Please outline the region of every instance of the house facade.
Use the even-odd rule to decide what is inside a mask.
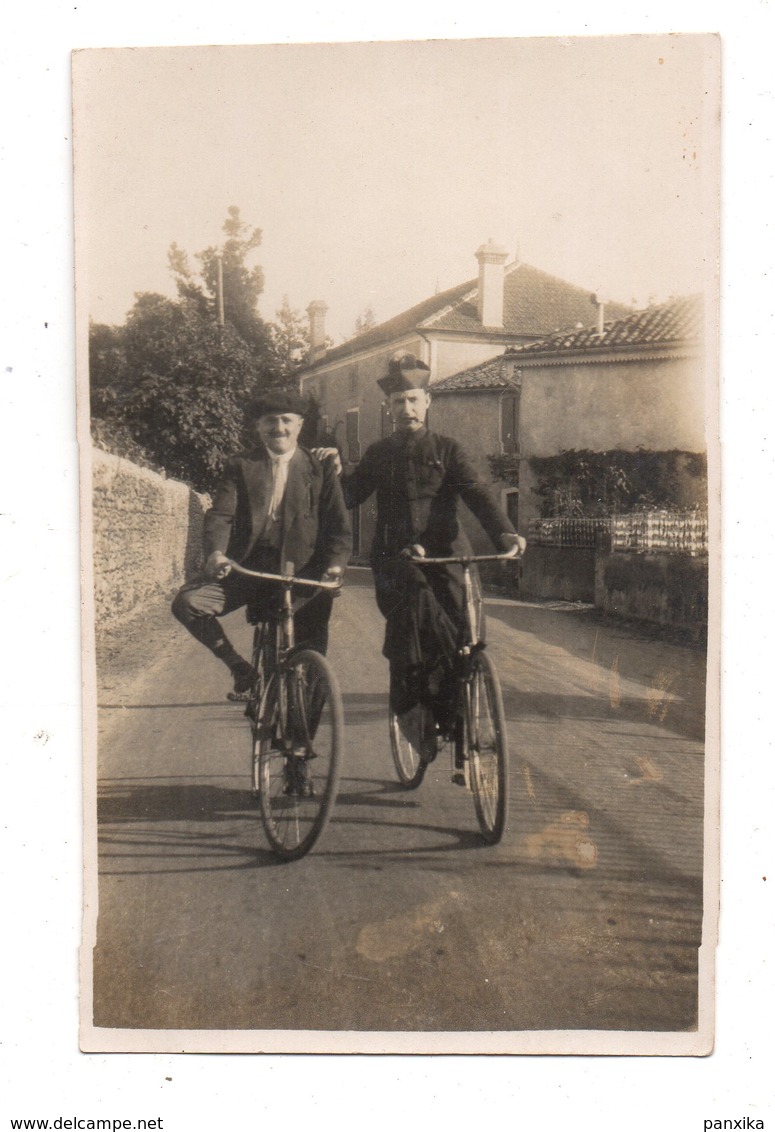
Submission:
[[[706,452],[705,366],[703,301],[699,296],[678,299],[590,327],[557,334],[507,348],[502,355],[443,380],[434,387],[434,428],[469,438],[483,472],[490,470],[486,455],[512,453],[518,458],[519,484],[493,483],[497,491],[511,492],[510,511],[523,531],[538,514],[540,501],[533,489],[536,484],[528,462],[531,456],[552,456],[568,449],[600,451],[645,449],[699,453]]]
[[[377,381],[386,373],[389,360],[397,351],[413,353],[431,367],[432,395],[445,380],[519,346],[544,338],[549,333],[590,321],[590,293],[519,261],[507,263],[508,253],[490,241],[477,250],[478,277],[432,297],[335,348],[325,350],[325,303],[317,300],[309,305],[311,350],[310,361],[298,374],[302,394],[315,398],[321,414],[321,432],[334,437],[346,465],[356,464],[369,444],[392,432],[392,424]],[[372,500],[353,513],[356,558],[367,552],[375,516]],[[450,428],[437,415],[434,397],[429,422],[433,428],[458,438],[471,450],[471,420],[456,418],[453,406],[448,413]],[[491,407],[478,403],[491,427],[499,434],[501,425],[492,423],[495,404],[499,411],[503,392],[490,393]],[[627,314],[627,308],[612,304],[608,312],[613,315]]]

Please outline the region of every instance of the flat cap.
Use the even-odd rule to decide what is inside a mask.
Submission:
[[[376,383],[388,395],[396,392],[420,388],[426,390],[430,379],[430,369],[427,365],[412,354],[395,354],[389,363],[387,375]]]
[[[292,391],[272,391],[258,396],[249,403],[246,410],[246,416],[248,420],[257,420],[266,415],[292,413],[304,416],[309,407],[307,402],[298,394]]]

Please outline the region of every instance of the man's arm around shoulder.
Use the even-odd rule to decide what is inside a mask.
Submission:
[[[323,459],[320,463],[323,479],[320,498],[319,523],[323,554],[326,565],[326,576],[342,576],[352,552],[352,534],[350,522],[338,474],[333,461]]]

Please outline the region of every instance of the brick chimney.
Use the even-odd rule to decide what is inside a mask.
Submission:
[[[504,316],[504,266],[509,254],[490,238],[487,244],[482,245],[475,254],[479,264],[478,311],[479,319],[483,326],[489,328],[503,328]]]
[[[308,305],[307,312],[309,320],[309,335],[310,341],[309,362],[314,363],[325,357],[326,351],[326,345],[325,318],[328,308],[324,300],[314,300]]]

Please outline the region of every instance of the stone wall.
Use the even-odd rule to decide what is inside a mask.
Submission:
[[[699,637],[705,632],[708,622],[708,560],[704,557],[692,557],[685,555],[616,552],[611,554],[599,553],[596,561],[595,604],[604,611],[624,618],[644,620],[689,631]]]
[[[528,600],[558,600],[591,603],[595,600],[595,549],[583,547],[559,547],[531,545],[528,539],[528,547],[523,560],[520,596]]]
[[[97,626],[113,624],[131,616],[150,598],[171,592],[200,568],[203,518],[210,501],[185,485],[97,449],[92,449],[93,549],[95,616]]]

